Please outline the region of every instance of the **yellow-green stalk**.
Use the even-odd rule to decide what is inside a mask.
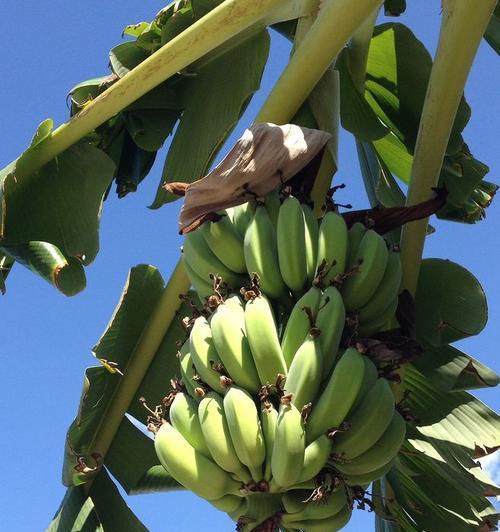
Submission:
[[[433,187],[437,186],[442,165],[454,120],[467,78],[479,45],[498,0],[482,0],[478,2],[469,0],[442,0],[442,20],[438,46],[431,74],[424,104],[417,138],[407,199],[408,206],[427,200],[431,197]],[[416,290],[428,221],[428,218],[409,223],[403,227],[401,242],[401,256],[403,268],[403,287],[414,294]]]
[[[89,104],[70,120],[56,129],[51,135],[23,158],[17,168],[18,175],[26,175],[36,170],[155,87],[220,45],[249,28],[255,26],[262,26],[299,15],[300,2],[285,0],[226,0],[173,39],[132,70]]]
[[[319,14],[291,59],[276,85],[264,104],[255,121],[260,122],[273,122],[279,124],[283,124],[295,114],[329,66],[358,27],[382,2],[378,0],[359,0],[354,4],[352,0],[331,0],[324,3]]]

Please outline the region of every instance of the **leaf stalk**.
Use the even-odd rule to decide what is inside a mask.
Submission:
[[[428,200],[432,194],[432,188],[437,186],[444,157],[455,117],[469,72],[481,40],[498,0],[483,0],[479,3],[468,0],[442,0],[443,10],[438,46],[428,86],[419,127],[407,199],[407,207]],[[427,218],[419,221],[408,223],[403,227],[401,241],[401,256],[403,267],[403,287],[415,295],[428,222]]]

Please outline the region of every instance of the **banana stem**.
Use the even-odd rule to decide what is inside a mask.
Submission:
[[[134,352],[124,372],[120,385],[110,403],[106,415],[105,421],[101,425],[91,446],[92,452],[98,453],[101,457],[105,456],[110,447],[128,408],[154,358],[161,343],[181,304],[179,294],[185,293],[189,287],[189,282],[183,262],[180,259],[153,313],[146,326]],[[92,484],[93,477],[84,486],[87,494]]]
[[[454,120],[467,78],[482,37],[498,0],[483,0],[479,3],[468,0],[443,0],[443,12],[438,47],[428,86],[418,133],[407,199],[408,206],[427,200],[431,197],[433,187],[437,186],[442,165]],[[403,228],[401,242],[401,256],[403,268],[403,287],[415,295],[428,222],[426,219],[406,224]]]
[[[289,9],[289,0],[226,0],[181,33],[132,70],[89,104],[70,120],[57,128],[49,137],[27,153],[19,162],[17,169],[18,176],[32,173],[129,105],[161,83],[218,46],[250,27],[259,24],[265,27],[271,14],[280,8]]]
[[[353,5],[353,0],[331,0],[323,5],[318,16],[304,38],[300,46],[295,52],[286,68],[256,118],[254,122],[273,122],[279,124],[285,124],[294,115],[335,58],[361,23],[381,4],[381,0],[359,0]]]

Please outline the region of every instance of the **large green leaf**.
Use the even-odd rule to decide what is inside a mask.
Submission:
[[[435,386],[442,391],[456,391],[492,387],[496,386],[500,381],[500,377],[492,370],[477,360],[449,345],[445,345],[436,349],[431,349],[426,351],[414,361],[414,365]]]
[[[469,455],[478,457],[491,452],[500,446],[500,421],[498,415],[469,393],[461,391],[453,392],[445,392],[434,386],[428,378],[413,367],[408,367],[405,373],[405,385],[409,393],[405,404],[416,419],[416,430],[431,442],[446,443],[451,451],[455,445],[466,450]]]
[[[87,496],[84,492],[83,487],[73,487],[68,489],[59,509],[46,531],[51,532],[147,532],[146,528],[137,518],[126,504],[104,468],[96,477]]]
[[[34,241],[47,242],[57,247],[65,256],[78,258],[85,265],[93,261],[99,249],[98,229],[101,205],[104,194],[111,181],[114,171],[114,164],[103,152],[86,143],[80,143],[67,150],[36,172],[29,175],[20,175],[15,168],[2,177],[1,192],[3,205],[0,232],[0,245],[19,245]]]
[[[413,157],[420,119],[432,65],[431,57],[423,45],[408,28],[401,24],[390,23],[377,26],[369,51],[365,92],[366,101],[384,125],[390,129],[390,133],[383,138],[374,140],[373,144],[380,158],[391,172],[407,183],[409,181]],[[476,209],[477,212],[471,213],[467,205],[488,170],[487,166],[473,157],[463,139],[462,132],[470,118],[471,110],[462,98],[454,123],[440,177],[440,185],[446,187],[449,193],[447,206],[438,213],[439,217],[468,223],[475,222],[483,216],[484,208]],[[363,136],[358,131],[357,136],[359,140],[363,140]],[[342,73],[347,77],[345,68]]]
[[[340,74],[340,113],[341,123],[344,128],[352,133],[361,141],[370,141],[384,137],[388,132],[388,128],[381,122],[366,100],[364,95],[358,91],[353,81],[349,66],[349,53],[346,48],[341,54],[336,64]]]
[[[96,357],[104,365],[87,369],[78,415],[69,430],[67,436],[63,477],[65,484],[69,486],[83,482],[85,478],[75,469],[76,457],[88,458],[95,437],[104,422],[110,403],[121,383],[122,375],[126,374],[127,364],[140,338],[144,328],[163,291],[163,279],[157,270],[151,266],[141,265],[131,270],[119,304],[106,331],[93,351]]]
[[[216,154],[236,124],[253,93],[258,89],[269,50],[269,36],[267,31],[263,31],[201,66],[195,76],[188,81],[184,94],[184,112],[168,153],[163,172],[162,181],[152,205],[153,209],[177,198],[170,195],[160,186],[165,182],[178,181],[191,182],[202,177],[207,171]]]
[[[475,277],[464,268],[448,260],[436,259],[427,259],[422,262],[416,296],[417,337],[424,346],[439,347],[466,337],[479,334],[486,324],[487,320],[487,306],[484,291]]]

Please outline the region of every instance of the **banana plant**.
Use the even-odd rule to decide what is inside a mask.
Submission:
[[[375,26],[380,9],[396,17],[405,11],[405,2],[374,0],[223,0],[187,0],[170,3],[149,22],[128,25],[123,32],[131,39],[110,50],[110,74],[78,84],[69,93],[71,119],[55,129],[50,118],[38,126],[30,146],[1,172],[0,290],[5,292],[7,275],[17,261],[70,297],[85,289],[85,267],[95,259],[99,249],[99,218],[113,186],[120,199],[136,190],[147,176],[160,148],[171,135],[161,180],[150,206],[155,210],[178,199],[179,181],[188,189],[207,173],[258,87],[269,55],[269,31],[279,31],[293,43],[288,64],[255,119],[255,123],[294,124],[329,133],[309,168],[314,211],[318,214],[338,165],[338,125],[355,135],[365,189],[373,207],[415,207],[432,200],[436,186],[444,191],[438,217],[463,222],[480,221],[497,188],[484,180],[488,167],[473,157],[461,135],[471,111],[463,97],[464,86],[482,36],[498,51],[498,11],[496,0],[471,3],[466,0],[443,0],[441,32],[434,60],[409,28],[396,22]],[[450,344],[481,332],[487,319],[486,296],[474,276],[456,263],[421,257],[429,229],[427,213],[390,232],[391,239],[401,247],[403,285],[413,301],[413,339],[423,353],[397,372],[396,398],[409,412],[405,441],[396,461],[373,486],[372,504],[379,530],[493,530],[499,517],[487,497],[500,493],[497,486],[481,472],[475,460],[498,449],[498,416],[468,391],[497,385],[499,379],[492,370]],[[177,295],[201,291],[194,285],[187,252],[166,283],[155,266],[133,266],[110,324],[93,350],[98,365],[86,369],[80,406],[66,438],[63,480],[68,492],[48,529],[52,531],[81,530],[146,530],[125,504],[110,474],[128,494],[184,489],[162,465],[162,455],[134,420],[145,420],[144,397],[150,405],[162,404],[166,383],[177,380],[186,330],[179,317],[190,312],[190,298]],[[285,480],[294,464],[283,463],[274,453]],[[274,507],[247,510],[272,515]],[[396,179],[408,184],[406,195]]]

